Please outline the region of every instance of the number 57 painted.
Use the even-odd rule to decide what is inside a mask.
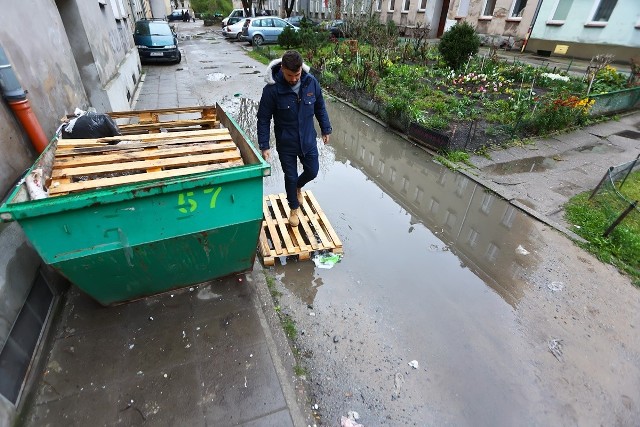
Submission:
[[[191,213],[195,211],[198,207],[198,203],[195,196],[196,192],[191,191],[184,193],[178,193],[178,208],[179,212],[184,213]],[[211,198],[209,204],[209,208],[211,209],[215,208],[217,198],[222,188],[221,186],[217,188],[213,187],[211,188],[207,188],[202,190],[202,194],[211,194]]]

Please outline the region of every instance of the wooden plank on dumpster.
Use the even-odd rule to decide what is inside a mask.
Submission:
[[[187,138],[194,138],[207,136],[224,135],[230,135],[229,129],[225,128],[218,128],[216,129],[200,129],[181,132],[131,135],[122,135],[98,138],[96,139],[73,139],[63,138],[58,140],[58,146],[73,146],[78,142],[95,142],[99,143],[112,142],[117,142],[122,140],[133,141],[150,141],[177,140]]]
[[[108,154],[93,155],[67,156],[55,159],[54,164],[54,168],[58,167],[85,166],[95,164],[99,164],[128,161],[143,159],[170,157],[191,154],[198,154],[218,152],[234,149],[237,146],[232,142],[223,142],[219,143],[208,143],[196,144],[185,146],[171,146],[167,148],[157,148],[153,147],[148,149],[140,147],[130,150]]]
[[[52,180],[52,184],[49,189],[50,196],[55,196],[64,193],[69,193],[83,191],[87,190],[141,182],[158,179],[163,179],[194,174],[216,170],[234,166],[240,166],[244,163],[241,161],[228,162],[196,166],[157,172],[143,173],[123,176],[104,178],[67,184],[60,184],[57,180]]]
[[[52,178],[57,178],[84,175],[91,175],[127,171],[132,171],[147,170],[151,168],[172,168],[194,166],[194,165],[238,161],[242,162],[239,150],[235,149],[218,153],[205,154],[189,156],[172,157],[168,158],[151,160],[146,159],[137,161],[101,164],[95,165],[71,167],[59,168],[54,168],[52,172]]]

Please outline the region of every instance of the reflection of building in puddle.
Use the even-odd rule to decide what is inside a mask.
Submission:
[[[494,289],[510,304],[515,305],[523,294],[523,272],[539,260],[534,252],[538,246],[536,242],[537,236],[530,219],[511,205],[465,176],[451,171],[436,163],[419,148],[412,145],[391,133],[353,109],[340,104],[330,103],[329,110],[334,131],[333,140],[337,160],[343,162],[349,161],[375,182],[407,210],[413,216],[412,224],[423,223],[447,245],[442,248],[430,248],[430,250],[450,250],[458,256],[463,264]]]
[[[313,262],[307,261],[302,262],[290,261],[287,267],[282,265],[274,267],[277,279],[281,281],[285,287],[307,305],[313,304],[318,290],[323,284],[322,278],[316,276],[315,266]]]

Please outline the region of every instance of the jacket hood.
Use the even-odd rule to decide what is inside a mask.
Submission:
[[[267,84],[275,84],[275,77],[281,67],[282,58],[272,60],[267,67],[265,74],[264,79]],[[310,73],[310,67],[303,62],[302,66],[302,70],[306,73]]]

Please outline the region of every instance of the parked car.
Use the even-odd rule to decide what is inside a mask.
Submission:
[[[175,21],[182,21],[184,16],[184,14],[188,12],[188,9],[176,9],[171,12],[171,14],[167,15],[166,19],[170,22]],[[194,16],[191,13],[190,16]]]
[[[164,61],[178,63],[181,61],[181,53],[179,50],[177,37],[168,23],[168,22],[162,19],[149,19],[137,21],[135,25],[134,36],[134,40],[142,63],[156,61]]]
[[[331,34],[332,37],[339,38],[349,37],[345,28],[345,24],[344,21],[340,20],[334,20],[329,23],[327,30],[328,29]]]
[[[230,23],[233,19],[233,23],[229,24],[222,29],[222,35],[226,38],[238,40],[240,39],[240,37],[244,23],[247,18],[234,17],[229,20]]]
[[[272,10],[258,10],[254,8],[251,9],[250,16],[246,16],[244,8],[239,9],[234,9],[227,17],[222,20],[222,28],[230,24],[231,19],[235,17],[242,18],[248,17],[269,16],[276,16],[278,11]]]
[[[298,32],[299,28],[278,17],[262,17],[260,18],[248,18],[243,25],[241,39],[247,41],[255,46],[259,46],[265,43],[277,43],[278,37],[284,30],[285,28],[289,27]]]
[[[297,16],[292,16],[288,18],[285,18],[286,21],[297,27],[301,27],[303,22],[307,23],[311,26],[316,26],[320,24],[320,22],[306,17],[303,15],[299,15]]]

